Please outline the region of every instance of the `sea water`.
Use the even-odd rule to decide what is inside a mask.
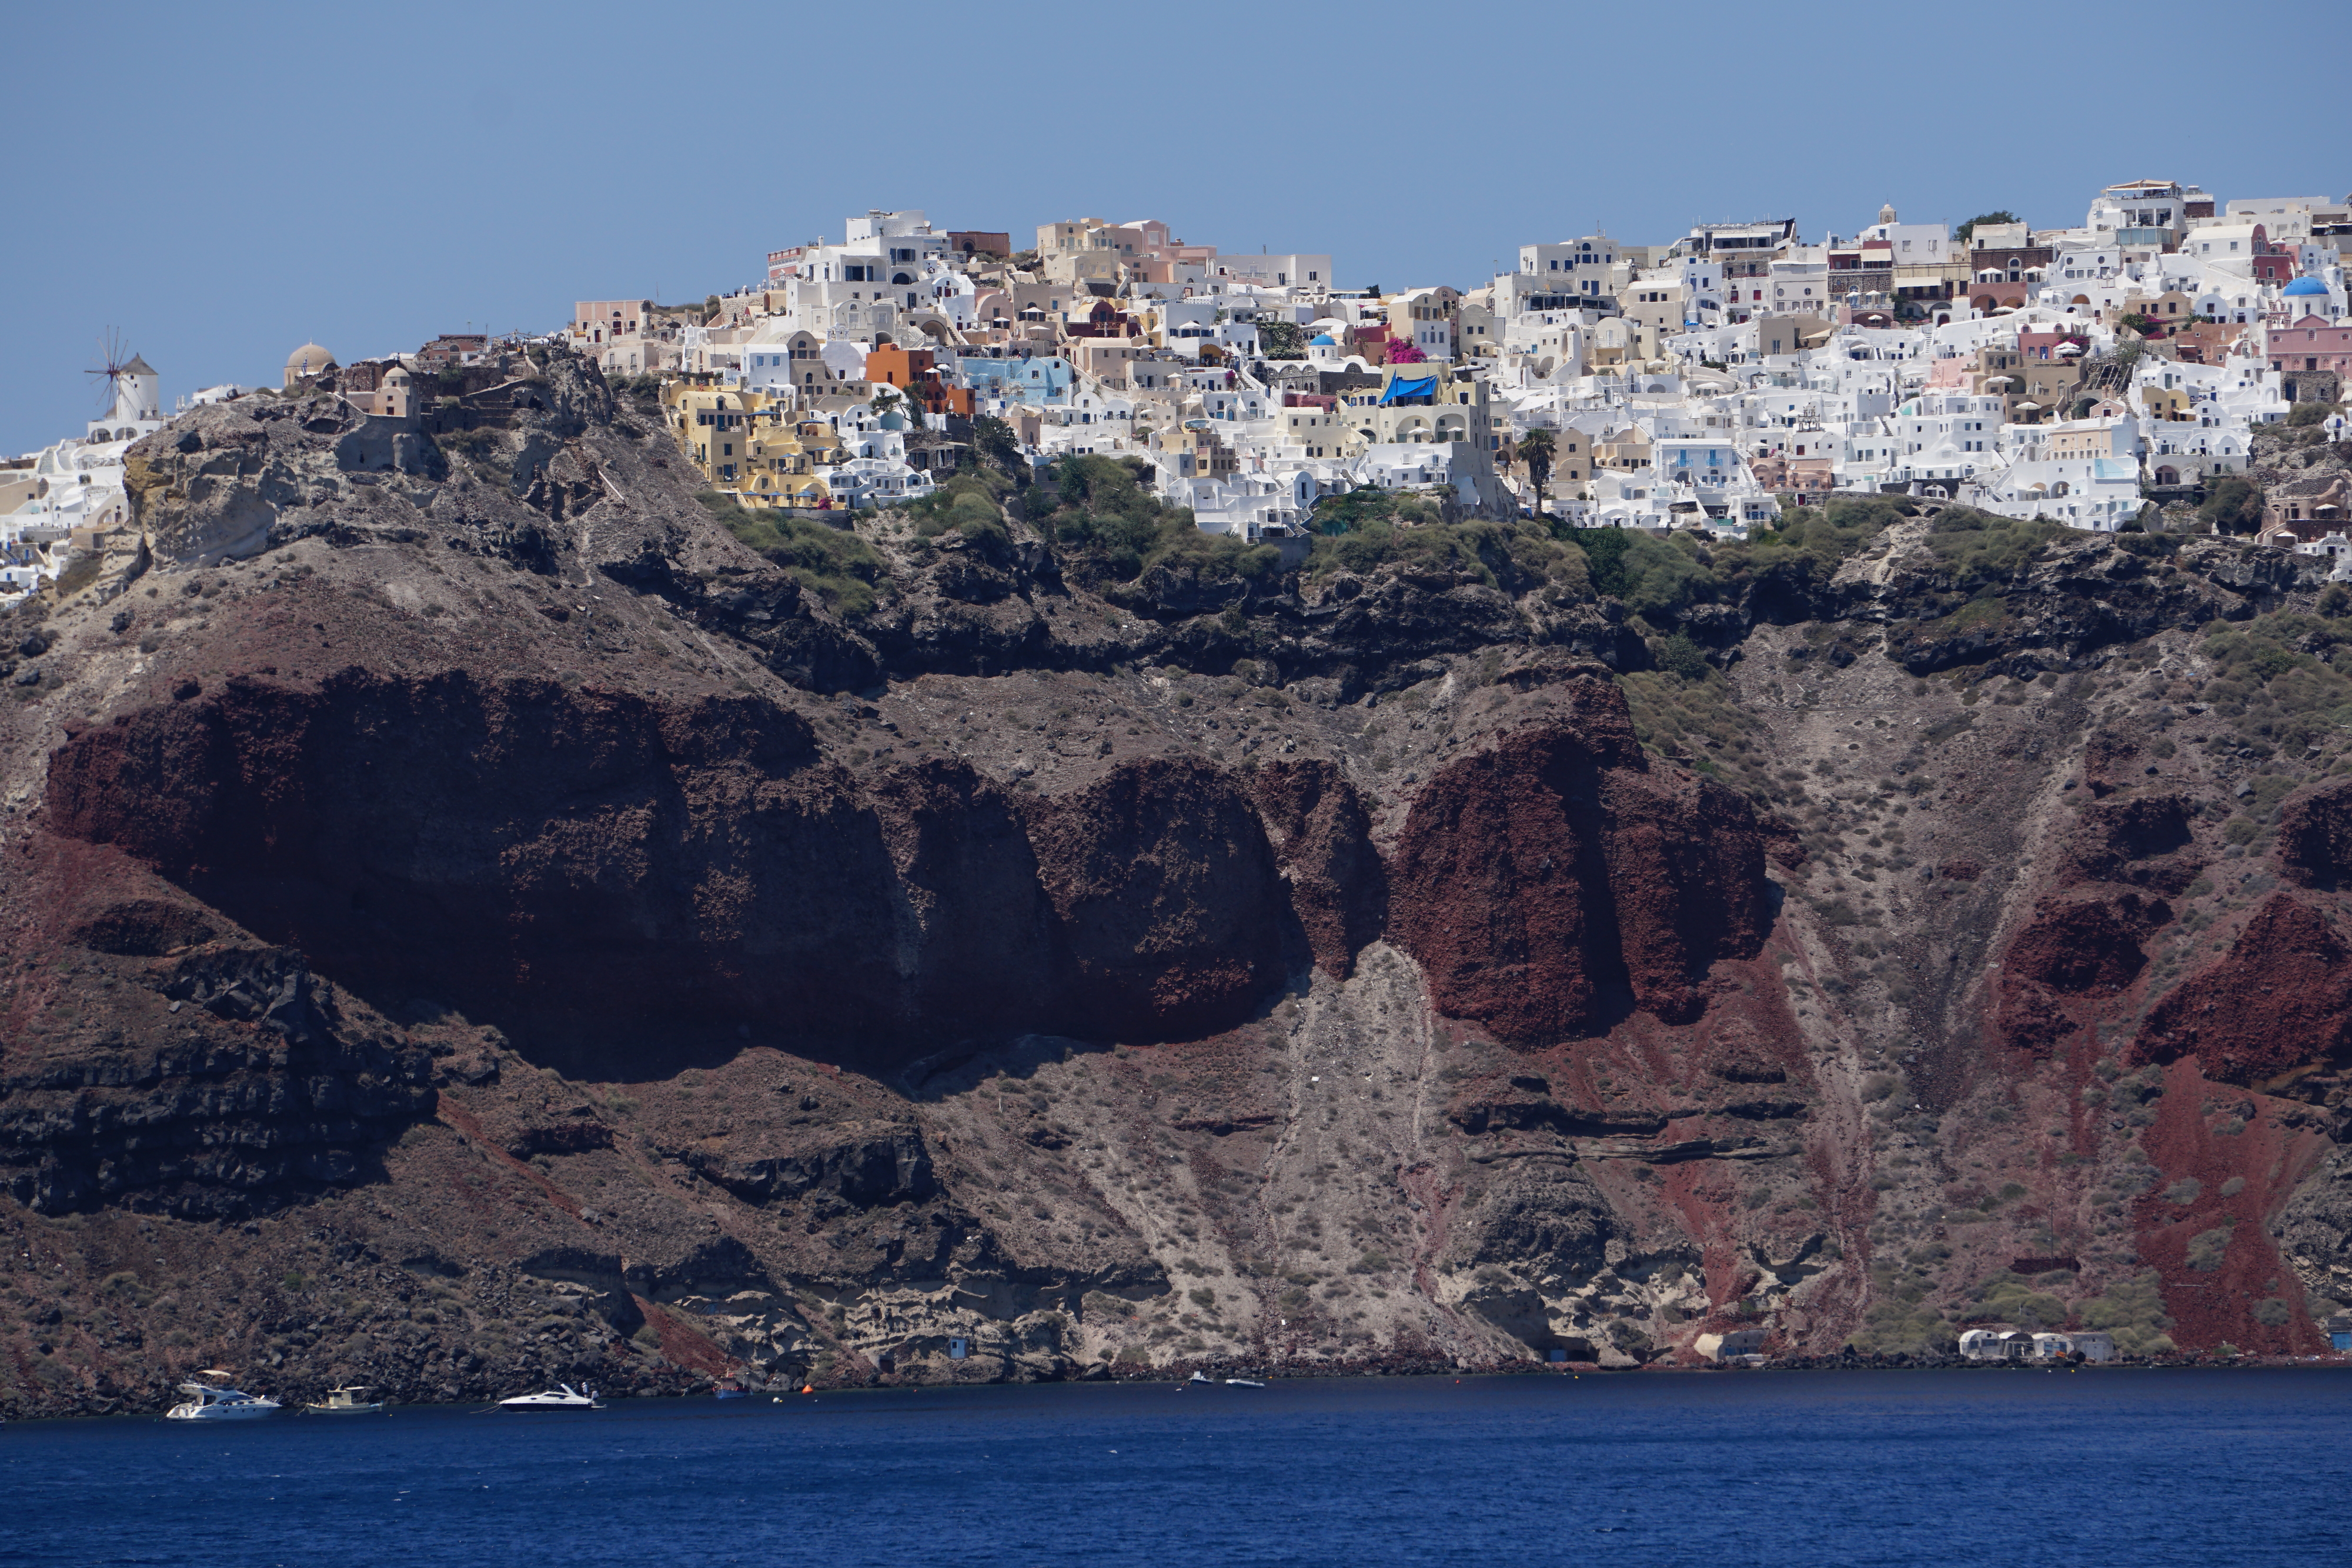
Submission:
[[[624,1400],[598,1414],[523,1415],[425,1407],[371,1417],[282,1416],[226,1427],[126,1418],[0,1427],[0,1563],[145,1564],[914,1564],[1611,1563],[1752,1568],[1827,1564],[2314,1565],[2352,1563],[2352,1375],[2333,1371],[2085,1371],[1744,1373],[1276,1382],[1263,1389],[1129,1384],[869,1391],[735,1401]]]

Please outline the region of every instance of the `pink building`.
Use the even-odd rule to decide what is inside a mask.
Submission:
[[[2273,370],[2282,371],[2330,371],[2352,375],[2352,326],[2333,326],[2316,315],[2307,315],[2287,326],[2271,328],[2267,334],[2267,356]]]

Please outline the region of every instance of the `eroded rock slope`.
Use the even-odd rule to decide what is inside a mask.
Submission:
[[[0,1220],[9,1239],[0,1402],[14,1412],[140,1406],[204,1364],[292,1394],[361,1380],[409,1398],[476,1398],[555,1375],[651,1390],[725,1375],[851,1380],[1114,1375],[1199,1364],[1308,1368],[1671,1361],[1707,1333],[1757,1325],[1787,1353],[1927,1353],[1973,1322],[2112,1326],[2135,1348],[2318,1349],[2312,1315],[2352,1296],[2342,892],[2352,821],[2331,735],[2250,741],[2248,726],[2335,646],[2316,581],[2226,541],[2050,540],[1993,589],[1962,583],[1934,517],[1905,518],[1832,570],[1791,559],[1672,611],[1420,558],[1223,580],[1168,561],[1109,585],[1024,525],[926,538],[892,517],[858,525],[885,569],[870,607],[842,606],[714,522],[648,416],[562,356],[481,387],[429,423],[363,418],[328,395],[201,409],[134,451],[143,559],[10,621],[0,887]],[[2250,687],[2222,633],[2285,617],[2304,640]]]

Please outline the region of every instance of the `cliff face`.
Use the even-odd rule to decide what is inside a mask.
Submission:
[[[17,1261],[0,1340],[0,1406],[28,1412],[149,1404],[185,1368],[224,1364],[282,1393],[363,1380],[412,1398],[472,1398],[558,1375],[651,1389],[724,1374],[854,1380],[1122,1375],[1194,1363],[1390,1367],[1675,1358],[1702,1333],[1755,1324],[1789,1353],[1927,1351],[1972,1321],[2112,1327],[2132,1345],[2312,1352],[2314,1312],[2352,1297],[2342,874],[2352,836],[2331,737],[2303,753],[2247,738],[2272,693],[2238,694],[2218,634],[2312,597],[2292,570],[2200,543],[2155,563],[2108,540],[2060,543],[1969,600],[1940,544],[1906,521],[1829,572],[1782,560],[1675,624],[1714,659],[1700,674],[1651,668],[1654,634],[1613,601],[1423,561],[1221,580],[1165,561],[1106,590],[1024,527],[924,539],[892,518],[859,525],[880,570],[871,610],[742,547],[695,503],[650,416],[562,357],[478,390],[439,427],[358,418],[333,399],[257,399],[198,412],[133,452],[151,566],[12,620],[0,862],[0,1219]]]

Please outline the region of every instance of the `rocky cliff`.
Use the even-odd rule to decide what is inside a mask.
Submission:
[[[2294,562],[2223,540],[2003,533],[1963,514],[1883,508],[1794,546],[1650,564],[1489,526],[1279,564],[1166,552],[1108,568],[1024,493],[961,528],[889,514],[813,546],[720,526],[647,411],[558,353],[409,423],[359,416],[332,394],[250,397],[189,414],[132,452],[143,556],[128,570],[9,619],[0,862],[0,1221],[9,1239],[0,1403],[12,1412],[139,1407],[203,1364],[291,1394],[361,1380],[406,1398],[476,1398],[557,1375],[653,1390],[721,1375],[843,1381],[1120,1375],[1201,1363],[1318,1369],[1675,1360],[1703,1333],[1755,1325],[1784,1354],[1930,1354],[1971,1322],[2112,1327],[2131,1348],[2315,1352],[2315,1316],[2352,1297],[2344,893],[2352,810],[2338,768],[2339,620]]]

